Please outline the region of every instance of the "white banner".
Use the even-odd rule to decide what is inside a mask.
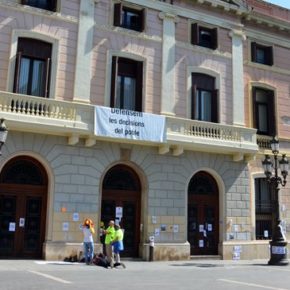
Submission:
[[[163,116],[146,113],[115,108],[110,108],[106,107],[96,106],[95,109],[95,135],[108,137],[129,139],[163,143],[165,140],[165,117]]]

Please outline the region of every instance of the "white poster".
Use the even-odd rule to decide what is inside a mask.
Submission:
[[[10,222],[9,225],[9,231],[11,232],[15,232],[16,227],[16,223],[12,222]]]
[[[95,106],[95,135],[116,138],[122,138],[134,140],[138,140],[162,143],[166,142],[165,133],[165,117],[158,115],[140,112],[122,109],[105,107],[99,106]]]
[[[204,247],[204,240],[199,240],[199,247],[202,248]]]
[[[24,227],[25,225],[25,218],[20,218],[19,221],[19,227]]]
[[[178,233],[179,231],[179,226],[180,225],[177,224],[173,225],[173,231],[174,233]]]
[[[212,224],[208,224],[207,227],[207,229],[209,232],[212,231]]]
[[[115,212],[116,219],[117,218],[122,218],[123,214],[123,208],[121,207],[116,207]]]
[[[204,226],[205,225],[201,224],[199,226],[199,232],[204,232]]]
[[[62,230],[64,231],[68,231],[69,229],[69,223],[67,222],[63,222],[62,225]]]
[[[157,223],[157,217],[156,216],[152,216],[152,223],[155,224]]]
[[[156,237],[160,235],[160,229],[159,228],[155,228],[154,235],[155,237],[156,235]]]
[[[75,212],[74,214],[73,212],[73,221],[79,221],[79,213]]]

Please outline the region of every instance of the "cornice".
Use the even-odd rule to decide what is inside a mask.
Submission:
[[[24,13],[36,15],[60,21],[63,21],[77,24],[78,22],[78,18],[62,14],[57,12],[53,12],[29,6],[25,6],[13,2],[9,2],[4,0],[0,0],[0,7],[22,12]]]
[[[158,42],[162,42],[162,38],[158,36],[154,36],[147,34],[143,32],[142,33],[131,30],[126,29],[121,27],[117,27],[109,25],[105,25],[95,24],[96,29],[99,30],[107,32],[114,33],[121,35],[128,36],[145,40],[149,41],[147,40]]]
[[[195,46],[189,43],[177,41],[176,44],[176,46],[182,48],[193,51],[196,53],[199,53],[213,57],[211,56],[215,56],[220,57],[227,59],[231,59],[232,58],[232,54],[227,52],[221,52],[218,50],[213,50],[209,49],[199,46]]]
[[[239,29],[244,26],[238,22],[227,20],[226,19],[214,16],[211,16],[207,13],[199,12],[192,9],[187,8],[169,4],[158,0],[126,0],[126,3],[130,3],[145,7],[151,9],[177,16],[178,17],[183,17],[193,21],[199,21],[207,23],[213,25],[229,29]],[[225,3],[219,0],[203,0],[204,3],[210,1],[214,7],[219,7],[220,5],[228,7],[232,9],[236,9],[234,5]],[[200,0],[194,0],[197,1],[202,1]]]

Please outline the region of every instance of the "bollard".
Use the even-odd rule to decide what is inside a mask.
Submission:
[[[154,261],[154,236],[150,236],[149,239],[149,260],[150,262]]]

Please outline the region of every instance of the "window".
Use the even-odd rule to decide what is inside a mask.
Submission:
[[[251,52],[252,62],[257,62],[255,63],[263,64],[271,66],[273,65],[273,50],[271,46],[265,46],[252,42],[251,45]]]
[[[140,10],[124,6],[120,3],[118,3],[114,5],[114,26],[117,26],[132,30],[139,31],[139,32],[144,31],[144,9]]]
[[[253,120],[254,128],[257,128],[257,133],[263,135],[274,136],[276,132],[275,119],[275,112],[274,95],[273,91],[259,88],[253,88]]]
[[[272,224],[274,220],[273,213],[273,206],[275,201],[274,196],[275,198],[275,192],[265,178],[255,178],[255,197],[256,219],[256,239],[271,239],[272,235]]]
[[[130,110],[142,111],[142,96],[143,74],[143,62],[135,61],[130,59],[119,57],[114,56],[112,60],[112,70],[111,93],[111,101],[110,103],[111,107]]]
[[[18,42],[16,62],[15,70],[14,87],[13,91],[16,93],[44,97],[49,97],[49,87],[50,65],[52,46],[51,44],[38,40],[27,38],[19,38]]]
[[[200,26],[196,23],[194,23],[193,25],[192,23],[191,38],[191,44],[209,48],[214,50],[217,49],[217,28],[209,28]]]
[[[215,85],[215,78],[204,74],[196,73],[192,73],[192,100],[191,105],[192,119],[203,121],[212,122],[217,122],[218,111],[217,104],[217,99],[218,91],[214,89]]]
[[[47,10],[52,11],[56,11],[56,0],[22,0],[22,4],[30,6]]]

